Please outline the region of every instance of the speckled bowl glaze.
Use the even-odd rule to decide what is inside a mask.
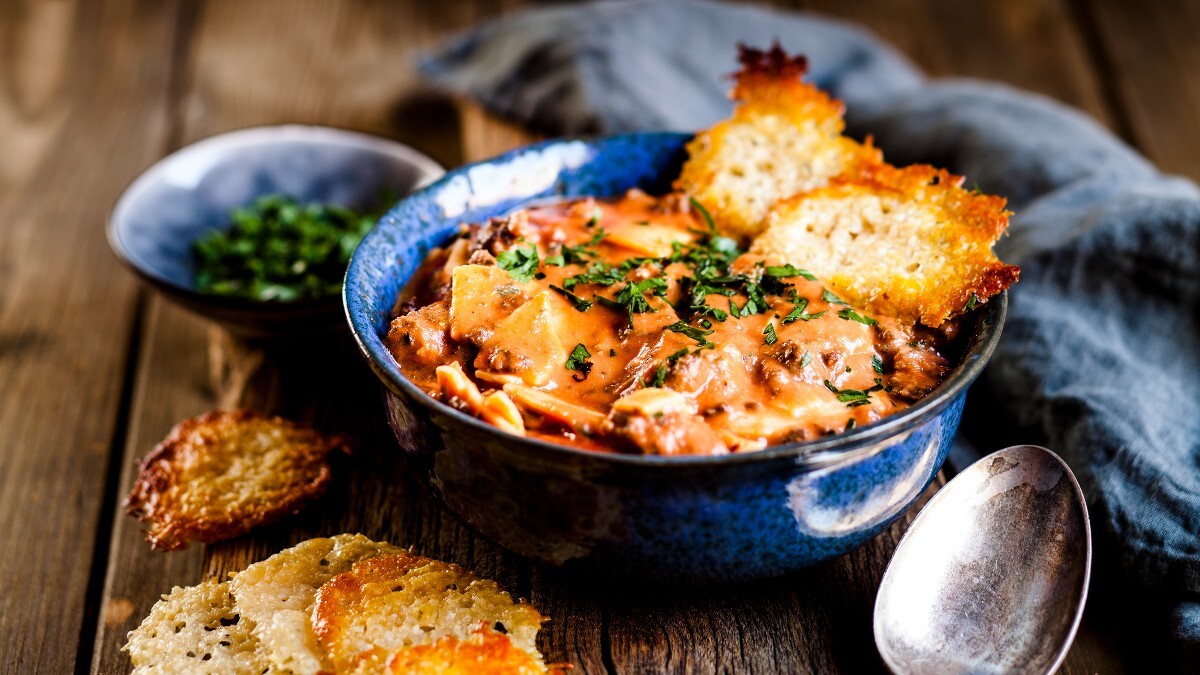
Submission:
[[[759,452],[713,457],[669,457],[602,454],[512,436],[434,400],[405,379],[383,343],[397,296],[431,247],[444,243],[460,223],[480,222],[531,201],[554,197],[618,195],[630,187],[665,192],[679,171],[688,135],[658,133],[540,143],[456,171],[398,204],[364,241],[350,263],[344,294],[348,318],[360,348],[384,386],[388,420],[411,467],[453,513],[488,538],[517,553],[552,564],[583,564],[612,573],[671,583],[711,583],[749,580],[784,574],[848,552],[886,527],[920,495],[943,463],[957,428],[967,386],[976,378],[999,338],[1007,300],[1003,295],[971,313],[964,330],[968,344],[962,363],[936,391],[913,407],[880,422],[817,441],[774,446]]]
[[[183,148],[150,167],[127,188],[114,207],[107,225],[108,242],[116,255],[142,279],[174,301],[225,326],[228,330],[248,337],[299,337],[344,328],[340,299],[336,296],[314,300],[270,303],[198,293],[194,288],[191,248],[193,241],[211,230],[229,227],[229,212],[268,194],[282,193],[306,202],[334,203],[360,209],[376,207],[379,196],[389,190],[404,196],[445,173],[435,161],[407,146],[379,137],[322,127],[287,125],[245,129],[213,136]]]

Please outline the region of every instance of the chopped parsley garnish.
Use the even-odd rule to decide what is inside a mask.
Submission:
[[[713,330],[706,330],[689,325],[682,321],[678,321],[666,328],[673,332],[679,333],[698,342],[702,347],[712,343],[705,339],[707,335],[711,334]]]
[[[880,374],[884,373],[884,365],[882,361],[878,355],[873,355],[871,358],[871,365],[875,372]]]
[[[728,314],[726,311],[710,306],[705,303],[699,306],[693,306],[693,308],[698,314],[711,316],[719,322],[723,322],[728,318]]]
[[[562,295],[570,301],[576,310],[583,312],[591,308],[593,303],[561,287],[551,284],[549,288]]]
[[[815,313],[807,313],[805,310],[810,302],[805,298],[798,298],[795,302],[795,306],[781,321],[782,324],[788,324],[798,320],[808,321],[816,319],[824,315],[827,310]]]
[[[652,382],[647,386],[657,388],[661,388],[664,386],[666,378],[669,372],[668,366],[664,363],[660,363],[657,367]]]
[[[668,362],[673,362],[683,357],[688,355],[691,351],[685,347],[678,350],[667,357]]]
[[[822,300],[831,304],[849,305],[850,304],[846,302],[827,289],[823,289],[822,296]]]
[[[570,264],[584,264],[590,258],[598,255],[597,245],[606,237],[607,233],[602,227],[596,231],[587,243],[576,246],[562,245],[557,253],[546,257],[544,261],[547,265],[562,266]]]
[[[773,345],[777,343],[778,339],[775,328],[773,323],[769,321],[763,331],[764,336],[765,334],[764,344],[769,345]]]
[[[603,262],[597,261],[590,264],[587,272],[565,278],[563,284],[565,288],[571,289],[580,284],[592,284],[604,286],[610,286],[624,279],[626,271]]]
[[[744,282],[743,287],[743,291],[747,296],[747,301],[742,310],[744,316],[766,312],[770,308],[765,298],[766,292],[760,285],[751,278],[747,278]]]
[[[374,225],[380,214],[362,213],[331,204],[305,204],[284,195],[264,196],[248,206],[234,210],[229,216],[232,227],[203,234],[191,247],[195,286],[201,293],[271,302],[284,302],[330,296],[340,292],[348,260],[362,238]]]
[[[533,245],[527,246],[518,246],[500,253],[496,258],[498,266],[509,272],[510,276],[517,281],[523,283],[528,282],[534,278],[539,264],[539,258],[537,250]]]
[[[586,272],[566,278],[563,283],[564,287],[570,290],[579,284],[593,284],[605,286],[610,286],[624,280],[627,274],[633,270],[648,264],[662,268],[664,259],[639,257],[640,258],[630,258],[615,266],[599,260],[593,261],[589,264]]]
[[[705,223],[708,230],[712,237],[717,237],[717,229],[713,218],[704,205],[693,197],[689,197],[690,204],[701,216]]]
[[[880,378],[875,378],[875,385],[865,390],[847,389],[839,389],[832,384],[829,380],[825,380],[824,384],[829,391],[836,395],[838,401],[847,404],[847,407],[855,407],[863,405],[868,405],[870,402],[870,394],[876,391],[882,390],[884,387]]]
[[[856,321],[865,325],[875,325],[879,322],[873,318],[864,316],[849,308],[846,308],[839,311],[837,315],[839,318]]]
[[[644,294],[649,291],[658,296],[664,296],[668,284],[665,278],[659,277],[653,277],[641,281],[629,282],[622,288],[617,297],[617,302],[629,306],[631,311],[639,313],[656,311],[650,305]]]
[[[577,375],[573,375],[572,378],[577,381],[583,381],[589,374],[593,364],[589,361],[591,354],[581,342],[574,347],[567,360],[565,365],[567,369],[575,371],[582,374],[582,378]]]
[[[661,277],[653,277],[640,281],[628,281],[614,300],[599,295],[595,296],[596,301],[608,308],[620,311],[624,310],[628,316],[628,327],[633,328],[633,314],[638,313],[655,312],[644,294],[649,291],[658,296],[666,295],[667,281]]]
[[[816,276],[804,269],[797,268],[790,264],[779,266],[769,266],[765,267],[765,274],[771,277],[778,278],[789,278],[799,276],[811,281],[816,280]]]
[[[810,352],[806,351],[803,355],[799,363],[799,367],[803,368],[807,366],[811,363],[813,358]]]
[[[975,308],[979,301],[978,296],[974,293],[972,293],[967,302],[965,306],[965,311],[971,310]]]

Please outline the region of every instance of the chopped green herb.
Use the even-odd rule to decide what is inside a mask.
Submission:
[[[305,204],[284,195],[264,196],[247,207],[234,210],[230,215],[232,225],[228,230],[206,233],[192,245],[195,287],[202,293],[257,300],[282,302],[323,297],[340,293],[347,262],[361,239],[373,226],[381,213],[360,213],[337,205]]]
[[[656,388],[661,388],[664,386],[666,378],[669,372],[668,366],[664,363],[661,363],[657,366],[653,380],[649,386]]]
[[[593,303],[561,287],[551,284],[550,289],[555,291],[567,298],[572,304],[576,310],[583,312],[591,308]]]
[[[594,227],[600,223],[603,212],[599,206],[595,207],[595,208],[591,217],[585,224],[588,228]]]
[[[576,371],[582,374],[582,377],[574,376],[571,377],[577,381],[583,381],[589,374],[593,364],[589,361],[591,354],[581,342],[574,347],[567,360],[565,365],[567,369]]]
[[[840,318],[848,320],[852,320],[867,325],[875,325],[879,322],[873,318],[864,316],[849,308],[846,308],[839,311],[837,315]]]
[[[562,245],[556,253],[547,257],[543,260],[547,265],[562,266],[570,264],[584,264],[590,258],[598,255],[597,245],[608,235],[604,228],[599,228],[587,243],[576,246]]]
[[[539,258],[537,250],[533,245],[527,246],[518,246],[500,253],[497,257],[498,266],[509,272],[510,276],[519,282],[528,282],[534,278],[539,262]]]
[[[602,261],[597,260],[590,263],[585,273],[566,278],[563,284],[567,289],[572,289],[579,284],[592,284],[610,286],[624,280],[629,272],[645,265],[652,265],[661,269],[663,265],[663,259],[639,257],[627,259],[618,265],[614,266]]]
[[[596,301],[605,306],[617,310],[624,309],[628,316],[628,327],[633,328],[633,315],[637,313],[656,312],[644,295],[648,291],[658,296],[666,295],[667,281],[661,277],[653,277],[644,280],[627,282],[614,300],[599,295],[595,296]]]
[[[884,389],[881,378],[875,378],[875,385],[865,390],[845,389],[840,390],[832,384],[828,379],[823,382],[827,389],[836,395],[838,401],[847,404],[847,407],[854,407],[870,404],[870,393]]]
[[[969,311],[975,308],[979,301],[978,296],[974,293],[972,293],[967,302],[965,306],[965,311]]]
[[[815,313],[807,313],[805,310],[810,302],[805,298],[798,298],[795,302],[795,306],[781,321],[782,324],[788,324],[798,320],[809,321],[819,318],[825,314],[827,310]]]
[[[700,214],[706,225],[711,236],[716,237],[718,232],[713,218],[704,205],[693,197],[689,197],[690,205]]]
[[[678,350],[667,357],[668,362],[673,362],[683,357],[688,355],[691,351],[685,347]]]
[[[803,368],[809,365],[812,361],[812,357],[811,353],[806,351],[803,355],[799,363],[799,367]]]
[[[702,345],[711,344],[705,338],[714,331],[712,330],[705,330],[691,326],[682,321],[678,321],[666,328],[671,331],[682,334],[687,337],[696,341]]]
[[[849,304],[831,292],[827,289],[823,289],[822,296],[822,300],[831,304],[849,305]]]
[[[579,284],[592,284],[604,286],[610,286],[624,279],[626,272],[618,267],[611,266],[601,261],[595,261],[589,265],[587,272],[566,278],[563,283],[565,288],[572,289]]]
[[[777,344],[778,339],[773,322],[768,321],[762,333],[765,335],[764,344],[769,345]]]
[[[884,373],[884,365],[882,361],[878,355],[873,355],[871,358],[871,365],[875,372],[880,374]]]
[[[765,269],[765,274],[771,277],[778,278],[789,278],[799,276],[811,281],[816,280],[816,276],[804,269],[797,268],[790,264],[780,266],[767,266]]]
[[[727,318],[729,314],[725,311],[705,304],[698,307],[693,307],[699,314],[711,316],[719,322],[724,322]]]

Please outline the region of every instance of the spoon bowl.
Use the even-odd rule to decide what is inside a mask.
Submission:
[[[940,490],[916,518],[900,542],[882,580],[874,610],[874,636],[880,654],[889,668],[896,674],[1004,673],[1051,673],[1061,664],[1081,620],[1090,576],[1091,536],[1085,501],[1077,481],[1065,463],[1054,452],[1026,444],[998,451],[971,465]]]

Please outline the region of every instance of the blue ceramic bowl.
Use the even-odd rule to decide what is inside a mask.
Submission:
[[[978,375],[999,338],[1007,301],[1003,295],[972,313],[963,329],[969,343],[962,363],[931,396],[899,414],[843,434],[809,442],[773,446],[762,451],[714,457],[673,457],[602,454],[509,435],[432,399],[404,378],[383,343],[398,295],[431,247],[444,243],[461,223],[479,222],[533,200],[588,195],[617,195],[634,186],[652,192],[667,191],[683,160],[687,135],[656,133],[542,143],[456,170],[397,205],[366,238],[351,261],[344,291],[347,314],[358,345],[384,386],[388,420],[410,465],[452,512],[491,540],[519,554],[554,564],[582,562],[609,572],[675,583],[705,583],[747,580],[780,575],[850,551],[890,524],[920,495],[942,466],[958,424],[966,389]]]
[[[245,129],[219,135],[194,143],[164,158],[138,177],[119,198],[109,219],[107,229],[109,243],[115,254],[144,280],[176,302],[222,324],[237,334],[260,337],[300,336],[344,327],[339,297],[292,302],[263,302],[198,293],[194,288],[191,247],[196,239],[213,229],[229,227],[229,212],[267,194],[282,193],[306,202],[334,203],[359,209],[373,208],[384,193],[406,195],[445,173],[437,163],[410,147],[385,139],[330,128],[299,126],[280,126]]]

